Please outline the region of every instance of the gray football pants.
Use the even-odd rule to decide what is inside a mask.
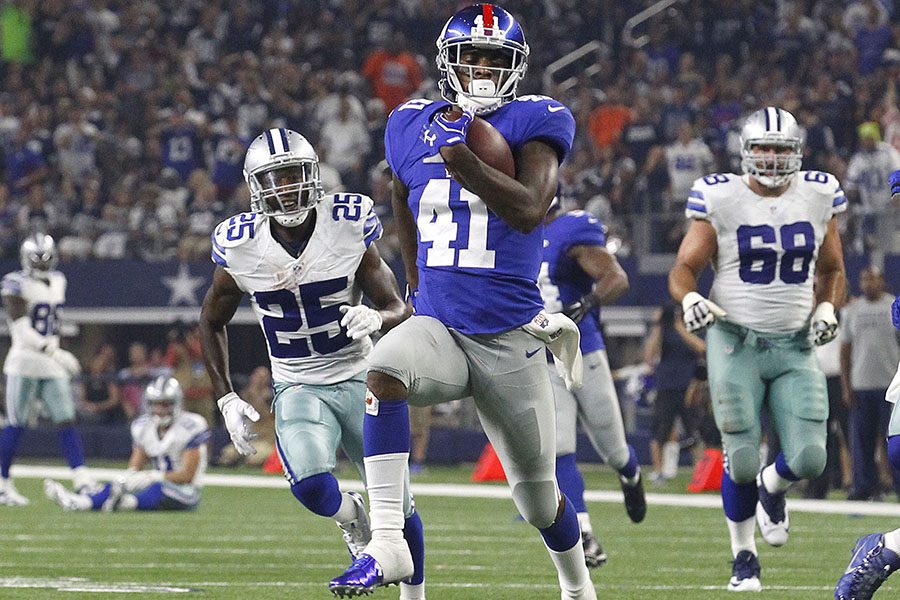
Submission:
[[[556,517],[559,494],[555,478],[555,412],[553,394],[548,376],[543,342],[519,328],[496,334],[465,335],[450,329],[433,317],[413,316],[390,331],[378,342],[369,358],[371,370],[387,374],[401,381],[408,389],[408,402],[415,406],[425,406],[472,396],[482,425],[504,468],[517,508],[527,521],[539,529],[552,525]]]
[[[627,445],[623,421],[606,350],[597,350],[584,355],[584,371],[582,387],[571,391],[567,390],[553,363],[548,364],[556,405],[556,416],[557,456],[575,453],[576,448],[577,423],[580,423],[595,449],[604,461],[617,471],[628,463],[630,451]]]

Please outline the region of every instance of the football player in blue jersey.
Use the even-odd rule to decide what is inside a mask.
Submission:
[[[325,194],[320,180],[318,157],[309,142],[296,131],[279,128],[265,131],[250,144],[244,162],[244,174],[251,196],[251,211],[226,219],[214,230],[212,258],[217,266],[201,310],[200,327],[203,354],[223,417],[235,448],[244,456],[255,453],[247,420],[258,421],[258,412],[235,393],[230,379],[226,327],[246,293],[267,341],[273,376],[276,443],[291,492],[304,507],[318,515],[334,519],[342,530],[349,552],[354,559],[369,541],[368,519],[362,497],[354,491],[342,492],[333,473],[339,444],[363,476],[363,421],[367,356],[372,346],[370,334],[389,329],[408,316],[409,309],[402,299],[394,276],[374,243],[383,231],[370,198],[356,193]],[[401,599],[412,600],[424,598],[422,525],[409,494],[401,501],[402,542],[416,558],[416,571],[401,587]],[[363,293],[372,301],[374,309],[361,303]]]
[[[549,365],[556,404],[557,432],[556,476],[561,490],[573,503],[578,514],[586,563],[590,567],[601,566],[608,557],[593,533],[584,497],[584,482],[575,458],[577,426],[580,422],[596,451],[619,475],[628,516],[635,523],[642,521],[646,513],[646,504],[639,466],[634,449],[626,441],[623,421],[600,327],[599,306],[614,302],[628,291],[628,277],[614,256],[607,251],[604,228],[598,219],[583,211],[561,212],[559,202],[554,202],[545,222],[544,249],[539,283],[546,311],[561,312],[577,323],[581,334],[580,345],[586,367],[582,388],[569,390],[556,372],[555,365]]]
[[[757,523],[764,541],[776,547],[787,543],[790,523],[784,495],[795,481],[817,477],[825,469],[828,405],[825,381],[812,347],[833,341],[837,327],[836,308],[843,303],[846,281],[836,215],[846,209],[847,200],[836,177],[828,173],[801,170],[803,133],[792,114],[774,106],[752,112],[741,129],[742,174],[712,174],[696,180],[687,198],[686,216],[692,219],[669,276],[669,291],[682,304],[684,324],[691,333],[707,328],[707,365],[714,413],[726,458],[721,493],[734,558],[728,591],[755,592],[762,589],[755,533]],[[767,404],[782,447],[774,462],[760,469],[761,409]],[[698,293],[698,279],[710,262],[715,273],[709,299]]]
[[[900,528],[883,534],[877,533],[869,534],[859,539],[856,543],[850,563],[836,586],[835,595],[836,600],[869,600],[885,580],[894,572],[900,569]],[[889,461],[894,468],[900,469],[900,364],[898,370],[887,390],[885,400],[893,404],[891,417],[888,428],[887,451]],[[894,201],[900,201],[900,169],[890,174],[889,183]],[[892,303],[892,320],[894,327],[900,330],[900,295]]]
[[[373,540],[348,570],[328,584],[336,595],[358,595],[411,576],[414,565],[402,536],[403,511],[410,451],[408,405],[428,405],[473,395],[481,422],[502,463],[519,513],[540,531],[558,573],[563,598],[596,598],[585,562],[576,512],[571,502],[559,490],[555,476],[555,407],[543,350],[546,344],[560,357],[570,384],[579,384],[581,364],[577,326],[563,314],[546,314],[536,282],[541,264],[544,219],[557,187],[557,168],[572,146],[575,122],[567,107],[546,96],[516,97],[516,87],[527,66],[528,48],[520,25],[507,11],[491,3],[465,7],[448,20],[437,40],[441,91],[446,101],[410,100],[390,114],[385,133],[386,159],[393,172],[393,205],[414,315],[384,336],[370,355],[364,446]],[[516,162],[515,179],[487,165],[465,145],[467,129],[475,115],[488,121],[507,140]],[[446,114],[455,106],[463,111],[455,121]]]
[[[44,481],[45,495],[65,510],[80,511],[117,511],[192,510],[198,506],[207,464],[208,443],[210,431],[206,420],[200,415],[182,410],[183,398],[182,388],[175,378],[161,375],[148,384],[143,397],[145,412],[133,421],[130,428],[133,445],[127,471],[115,482],[92,486],[77,493],[70,491],[57,481],[50,479]],[[143,469],[148,462],[153,468]]]

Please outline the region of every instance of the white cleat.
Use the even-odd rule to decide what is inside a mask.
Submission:
[[[775,547],[782,546],[789,540],[789,515],[786,507],[785,492],[777,493],[770,493],[765,487],[760,472],[757,476],[758,494],[758,502],[756,506],[756,520],[763,539],[770,545]]]
[[[60,483],[51,479],[45,479],[43,483],[45,496],[65,510],[80,510],[80,505],[77,501],[78,495],[68,490]]]
[[[343,538],[351,555],[354,560],[363,552],[371,540],[371,533],[368,516],[362,496],[356,492],[347,492],[355,505],[356,509],[356,514],[355,518],[345,523],[338,522],[338,526],[342,531]]]
[[[0,479],[0,506],[26,506],[30,504],[29,499],[18,492],[13,483],[12,480],[6,479],[7,480]]]
[[[733,568],[732,575],[727,586],[727,590],[733,592],[762,592],[762,587],[760,577],[760,567],[757,556],[747,550],[742,550],[733,561]]]
[[[383,585],[399,582],[413,576],[414,568],[412,557],[405,539],[401,537],[397,540],[381,539],[373,539],[366,547],[363,553],[368,555],[375,559],[382,572]]]

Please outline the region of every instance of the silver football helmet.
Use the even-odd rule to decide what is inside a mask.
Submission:
[[[783,109],[772,107],[766,107],[751,114],[743,125],[740,136],[741,148],[741,164],[743,172],[755,177],[762,185],[772,188],[787,184],[796,172],[800,171],[802,160],[803,132],[793,115]],[[758,146],[775,147],[779,152],[760,151],[754,148]]]
[[[265,131],[250,144],[245,157],[243,174],[251,195],[251,211],[273,217],[280,224],[286,227],[295,227],[304,222],[310,211],[324,195],[319,173],[318,157],[312,146],[301,134],[288,129],[278,128]]]
[[[162,375],[152,381],[146,388],[144,394],[144,401],[147,412],[158,426],[170,426],[181,413],[183,402],[183,393],[179,382],[173,377]]]
[[[28,275],[44,276],[56,267],[59,259],[54,240],[49,234],[35,233],[28,236],[22,243],[20,247],[20,260],[22,268]]]

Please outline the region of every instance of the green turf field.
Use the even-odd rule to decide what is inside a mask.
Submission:
[[[325,583],[345,568],[348,556],[333,522],[310,515],[284,489],[206,487],[200,509],[193,513],[65,513],[43,497],[40,479],[19,478],[16,485],[33,503],[23,508],[0,507],[0,598],[75,598],[120,596],[118,592],[141,598],[188,590],[198,597],[248,599],[283,598],[304,599],[331,598]],[[456,599],[538,600],[559,598],[555,574],[537,533],[517,518],[511,500],[419,496],[418,503],[426,528],[428,597],[433,600]],[[723,598],[730,571],[730,555],[722,513],[720,509],[655,506],[651,503],[646,521],[639,525],[630,524],[620,503],[590,503],[593,524],[611,558],[605,566],[592,572],[599,598],[658,600]],[[898,517],[855,517],[794,512],[791,516],[791,540],[786,547],[774,550],[759,540],[764,597],[797,600],[829,598],[858,534],[898,527]],[[433,469],[413,483],[467,483],[471,467]],[[614,479],[603,468],[589,468],[586,477],[589,489],[617,489]],[[885,584],[875,598],[896,598],[900,593],[899,575]],[[398,588],[380,589],[372,598],[397,599]],[[647,489],[672,493],[683,489],[687,475],[663,489]]]

